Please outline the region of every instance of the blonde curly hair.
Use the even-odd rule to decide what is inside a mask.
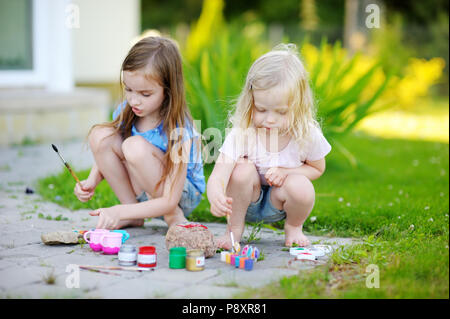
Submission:
[[[288,127],[284,134],[290,134],[300,146],[309,141],[311,129],[314,127],[321,128],[316,119],[316,109],[312,92],[309,82],[309,76],[300,58],[295,44],[279,44],[270,51],[257,59],[252,65],[247,75],[244,87],[235,104],[234,112],[229,114],[229,124],[234,128],[247,129],[253,127],[252,118],[254,106],[253,90],[281,89],[277,91],[288,95]]]

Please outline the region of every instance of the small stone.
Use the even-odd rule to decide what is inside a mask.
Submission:
[[[76,233],[72,231],[54,231],[56,232],[45,233],[41,234],[41,239],[43,243],[47,245],[66,244],[76,244],[80,243],[78,241],[80,234]]]
[[[206,226],[196,223],[189,222],[185,223],[171,226],[168,231],[166,235],[165,245],[168,250],[173,247],[186,247],[186,249],[202,249],[204,252],[206,258],[211,257],[215,255],[217,249],[213,234],[210,231]]]

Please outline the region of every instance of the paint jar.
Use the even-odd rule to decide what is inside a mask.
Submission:
[[[204,270],[205,260],[205,258],[203,250],[199,249],[192,249],[194,250],[189,250],[187,251],[186,260],[186,269],[190,271],[199,271]]]
[[[231,254],[230,257],[230,265],[234,266],[235,265],[236,257],[239,255],[235,254]]]
[[[118,255],[119,265],[124,266],[132,266],[136,265],[137,259],[137,250],[136,246],[132,245],[122,245],[119,251]]]
[[[239,268],[241,269],[245,269],[245,261],[249,259],[249,258],[244,256],[243,258],[240,258],[239,264]]]
[[[226,255],[225,253],[225,262],[228,264],[230,264],[231,260],[230,262],[231,256],[232,254],[228,252],[227,253]]]
[[[235,260],[234,266],[237,268],[239,268],[240,263],[240,259],[244,258],[247,256],[243,256],[239,255],[241,256],[237,256],[236,255]]]
[[[248,271],[252,270],[253,269],[254,261],[253,259],[246,259],[244,263],[244,269]]]
[[[186,248],[184,247],[174,247],[169,250],[169,268],[176,269],[182,269],[186,267]]]
[[[143,247],[139,247],[139,251],[137,260],[139,268],[140,267],[147,267],[145,268],[155,267],[157,263],[157,257],[156,250],[154,246],[141,246]]]
[[[222,262],[226,262],[226,258],[227,254],[228,254],[230,253],[226,251],[222,251],[221,253],[221,257],[220,257]]]

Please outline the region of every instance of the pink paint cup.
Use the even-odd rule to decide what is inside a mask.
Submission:
[[[116,254],[119,252],[122,242],[123,233],[112,232],[108,232],[110,233],[104,233],[101,238],[100,242],[102,246],[102,249],[105,254]]]
[[[97,252],[102,250],[101,240],[103,235],[106,233],[109,233],[109,230],[103,229],[94,229],[96,230],[91,230],[85,233],[83,237],[86,242],[90,244],[89,245],[92,250]],[[89,240],[87,237],[89,233]]]

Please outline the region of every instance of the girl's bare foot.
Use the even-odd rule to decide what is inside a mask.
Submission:
[[[216,239],[216,244],[217,248],[221,248],[226,250],[230,250],[232,249],[232,245],[229,225],[224,235]],[[235,245],[240,242],[241,237],[244,230],[241,226],[234,227],[234,224],[232,228],[233,234],[233,239],[235,243]]]
[[[307,237],[303,234],[302,230],[302,226],[294,226],[290,225],[285,222],[285,228],[284,226],[285,234],[285,246],[291,247],[294,243],[301,247],[304,247],[310,245],[310,243]]]
[[[120,221],[118,226],[117,229],[120,229],[128,227],[142,227],[144,224],[144,219],[130,219],[126,220],[122,220]]]
[[[217,248],[221,248],[227,250],[231,250],[232,245],[231,242],[229,231],[227,229],[227,232],[222,236],[217,238],[216,240],[216,244]]]

